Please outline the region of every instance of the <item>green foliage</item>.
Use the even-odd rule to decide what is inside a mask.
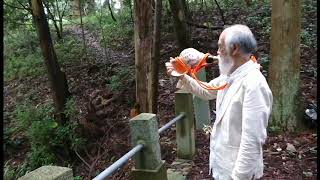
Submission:
[[[12,136],[16,131],[17,133],[17,128],[10,127],[8,128],[4,128],[3,136],[4,144],[3,142],[4,147],[4,151],[6,152],[10,152],[10,148],[16,148],[20,146],[22,142],[21,141],[20,139],[16,138],[17,139],[12,138]]]
[[[27,76],[36,76],[44,73],[46,71],[45,70],[42,64],[43,64],[40,57],[34,54],[31,54],[25,57],[20,56],[16,56],[8,58],[5,62],[4,75],[5,80],[11,80],[17,78],[21,78]]]
[[[10,0],[5,0],[3,18],[4,16],[4,31],[7,32],[15,29],[22,28],[33,28],[32,22],[32,18],[31,13],[24,9],[23,6],[25,7],[29,7],[28,1],[24,0],[20,1]],[[15,7],[19,7],[21,9],[13,8]],[[7,5],[8,3],[9,5],[9,6]]]
[[[31,169],[26,162],[24,162],[16,167],[11,166],[10,164],[10,160],[4,164],[4,172],[3,174],[4,180],[15,180],[24,175],[28,172],[32,170]]]
[[[81,180],[84,179],[80,176],[76,176],[75,175],[74,180]]]
[[[39,75],[45,72],[40,52],[39,43],[36,33],[28,31],[12,31],[11,34],[7,34],[4,38],[4,60],[5,58],[4,67],[5,65],[4,72],[4,80],[10,80],[16,78],[21,78],[27,76],[34,76]]]
[[[55,42],[54,46],[57,56],[59,63],[61,63],[61,65],[64,65],[72,63],[78,62],[81,60],[82,50],[82,44],[80,41],[69,35],[65,35],[62,40]]]
[[[56,158],[54,154],[48,147],[44,146],[32,146],[31,149],[31,153],[28,154],[29,162],[30,160],[30,165],[29,165],[31,169],[35,169],[44,165],[52,165],[56,162]]]
[[[274,126],[269,126],[268,129],[269,133],[276,134],[278,134],[282,132],[282,129],[280,127],[273,125]]]
[[[27,129],[31,126],[33,122],[42,121],[42,119],[44,119],[48,121],[51,121],[52,119],[52,114],[54,111],[54,109],[51,105],[47,104],[42,105],[44,106],[37,105],[39,106],[33,106],[32,107],[31,102],[27,101],[25,103],[19,104],[17,105],[14,113],[17,121],[16,122],[18,127],[22,129]]]
[[[317,37],[314,33],[312,36],[312,31],[311,33],[310,29],[302,29],[300,34],[301,38],[301,44],[303,44],[309,47],[313,47],[315,48],[317,44],[316,40],[317,40],[316,36]]]
[[[115,75],[111,76],[110,83],[110,87],[112,91],[119,91],[123,90],[125,83],[124,85],[124,80],[126,79],[130,81],[130,77],[132,80],[132,76],[129,76],[133,73],[131,73],[131,69],[122,69],[122,71],[121,69],[117,75]]]
[[[113,91],[115,91],[119,89],[122,85],[120,78],[121,77],[117,75],[113,75],[111,78],[110,84],[112,92]]]
[[[52,104],[50,103],[34,106],[29,102],[25,103],[17,106],[16,111],[15,109],[16,124],[19,128],[19,130],[25,132],[26,135],[31,145],[31,151],[28,155],[28,160],[30,168],[34,169],[43,165],[53,164],[57,162],[57,156],[56,158],[57,151],[67,148],[66,147],[66,142],[71,142],[71,147],[67,147],[73,149],[80,148],[85,142],[83,138],[78,135],[75,131],[78,127],[78,124],[70,120],[66,124],[62,125],[58,124],[54,119],[54,109]],[[68,117],[72,117],[76,115],[75,102],[73,98],[70,98],[67,103],[65,112],[66,112]]]
[[[6,162],[4,166],[4,180],[11,180],[15,179],[15,173],[16,175],[15,170],[16,169],[12,168],[9,164],[8,166],[8,162]]]
[[[35,32],[27,31],[22,31],[16,30],[4,36],[4,57],[5,61],[4,66],[4,79],[8,81],[17,78],[22,78],[27,76],[31,76],[36,77],[45,74],[46,72],[43,59],[40,48],[38,36]],[[81,60],[81,54],[82,49],[81,44],[78,40],[76,40],[69,35],[67,35],[60,41],[55,42],[54,46],[57,56],[59,62],[62,66],[68,64],[76,62]]]
[[[120,48],[124,49],[127,47],[123,47],[123,43],[130,42],[132,41],[133,35],[133,23],[131,19],[131,15],[129,10],[128,9],[124,9],[124,10],[120,12],[115,14],[117,20],[115,23],[111,17],[110,13],[108,9],[102,8],[95,13],[90,15],[83,18],[83,22],[85,26],[94,31],[95,31],[100,34],[101,40],[101,44],[106,43],[106,47],[113,48]],[[103,34],[103,39],[102,37],[101,33]]]
[[[76,108],[76,102],[74,98],[72,97],[70,98],[69,98],[65,105],[66,107],[64,112],[68,118],[72,118],[74,116],[78,113],[78,110]]]

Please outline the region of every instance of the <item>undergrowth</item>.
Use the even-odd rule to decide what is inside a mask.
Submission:
[[[28,171],[33,170],[44,165],[58,165],[67,166],[72,162],[68,161],[69,158],[63,156],[69,155],[66,149],[70,149],[71,151],[79,149],[84,145],[85,139],[75,132],[79,124],[73,119],[78,112],[75,105],[75,100],[72,98],[67,101],[65,113],[69,120],[66,124],[62,125],[57,123],[54,118],[54,108],[52,103],[46,103],[34,106],[31,102],[27,101],[17,106],[14,113],[15,115],[15,133],[22,132],[26,137],[31,147],[26,159],[23,164],[15,168],[9,165],[9,162],[6,163],[5,170],[5,179],[14,179],[18,176],[22,176]],[[71,144],[66,144],[66,142],[71,142]]]
[[[5,81],[9,81],[15,79],[19,79],[24,78],[28,76],[36,77],[47,73],[41,50],[38,37],[35,31],[31,31],[27,30],[23,31],[19,30],[16,30],[4,36],[4,77]],[[57,41],[53,41],[56,54],[61,67],[65,65],[78,62],[81,58],[80,56],[82,51],[81,44],[79,42],[69,35],[66,35],[63,40]]]
[[[89,29],[99,34],[100,39],[100,43],[102,46],[105,44],[107,48],[125,49],[128,48],[124,46],[124,43],[133,42],[133,23],[131,19],[130,11],[126,10],[119,12],[114,14],[116,21],[112,19],[108,9],[103,9],[98,11],[94,13],[83,18],[83,24]]]

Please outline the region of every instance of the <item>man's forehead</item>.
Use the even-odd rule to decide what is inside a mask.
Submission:
[[[226,33],[224,30],[220,35],[219,37],[218,44],[224,44],[224,40],[226,35]]]

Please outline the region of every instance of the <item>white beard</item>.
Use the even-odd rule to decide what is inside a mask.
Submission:
[[[221,75],[229,75],[232,68],[233,68],[234,64],[233,60],[232,59],[229,55],[224,56],[226,57],[220,56],[218,63],[220,74]]]

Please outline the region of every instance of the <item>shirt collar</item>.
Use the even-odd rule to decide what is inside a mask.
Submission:
[[[250,60],[248,61],[237,68],[234,72],[229,75],[230,77],[234,77],[241,73],[242,75],[242,72],[246,72],[247,70],[252,69],[249,67],[252,67],[254,63],[255,62],[253,62]]]

